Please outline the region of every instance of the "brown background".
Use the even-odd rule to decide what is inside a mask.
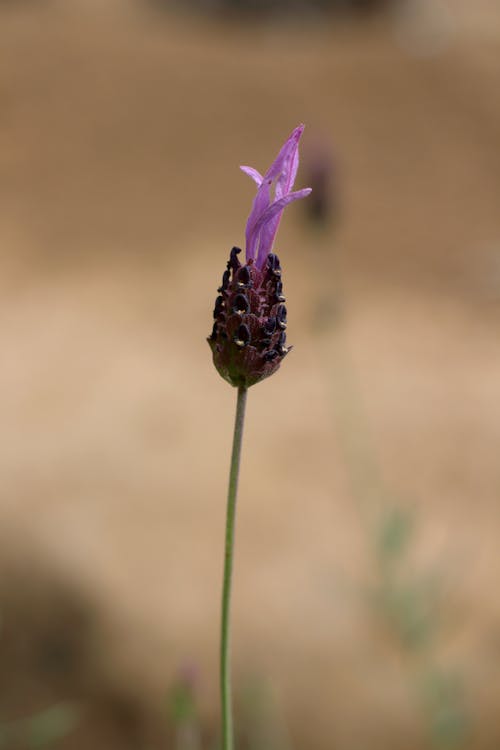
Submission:
[[[213,301],[230,246],[244,242],[244,225],[253,195],[252,183],[237,170],[240,162],[266,169],[292,126],[306,122],[300,188],[308,182],[308,155],[319,145],[334,157],[334,209],[326,230],[307,224],[304,204],[288,208],[276,245],[284,267],[293,352],[273,379],[251,390],[241,479],[234,603],[234,664],[238,690],[251,678],[271,685],[273,708],[297,749],[429,748],[432,715],[421,702],[420,677],[437,671],[457,676],[458,689],[451,702],[465,722],[453,747],[498,748],[500,741],[499,457],[500,179],[500,18],[496,2],[420,3],[379,19],[234,20],[149,11],[137,2],[10,2],[0,6],[0,502],[2,581],[2,716],[15,718],[67,697],[90,702],[82,747],[111,747],[115,737],[101,706],[114,699],[125,719],[120,747],[145,747],[138,713],[159,705],[181,666],[196,664],[203,722],[210,727],[217,718],[217,645],[226,477],[235,395],[213,370],[204,337],[210,332]],[[400,613],[375,602],[387,583],[376,541],[382,524],[394,515],[412,519],[410,540],[389,570],[432,631],[424,640],[401,637]],[[32,666],[41,631],[68,645],[75,663],[63,680]]]

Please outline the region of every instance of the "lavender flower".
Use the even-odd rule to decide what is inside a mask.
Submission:
[[[281,265],[277,255],[271,251],[284,208],[290,203],[309,194],[310,188],[292,192],[299,162],[298,145],[305,126],[300,125],[291,133],[272,165],[264,176],[251,167],[241,167],[259,186],[246,226],[246,264],[239,261],[240,248],[233,247],[222,280],[214,310],[214,327],[208,341],[213,353],[214,364],[221,376],[234,386],[247,388],[275,372],[290,349],[286,344],[287,311],[284,302]]]

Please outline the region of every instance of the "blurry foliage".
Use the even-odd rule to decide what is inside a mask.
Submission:
[[[366,418],[355,370],[347,349],[342,346],[340,337],[335,336],[342,321],[342,298],[339,292],[341,285],[333,265],[335,254],[329,245],[330,237],[323,222],[309,216],[308,226],[315,238],[321,237],[321,274],[314,283],[320,291],[312,318],[315,334],[321,337],[321,351],[331,390],[332,413],[353,496],[357,502],[362,520],[366,523],[374,564],[375,580],[368,592],[368,601],[377,618],[382,621],[389,635],[407,657],[412,690],[416,690],[416,695],[425,725],[425,733],[431,747],[447,750],[462,748],[468,739],[468,719],[459,676],[448,669],[437,667],[436,645],[440,629],[439,611],[441,603],[439,579],[435,572],[422,572],[415,566],[412,555],[417,538],[417,525],[414,511],[394,501],[385,484]],[[324,276],[328,278],[328,286],[322,283]],[[331,278],[338,280],[332,289]]]
[[[411,563],[412,549],[416,539],[417,526],[413,511],[397,506],[389,506],[382,511],[379,523],[375,525],[374,546],[378,572],[377,579],[371,598],[377,615],[383,619],[389,632],[412,661],[413,670],[416,675],[416,695],[424,717],[426,734],[431,747],[447,750],[462,748],[467,740],[468,721],[462,693],[460,677],[452,671],[437,666],[437,657],[434,647],[439,634],[439,614],[441,600],[437,575],[419,572]]]
[[[197,711],[194,693],[191,685],[183,681],[174,684],[170,694],[169,705],[170,710],[169,713],[171,719],[176,726],[195,721],[197,717]]]
[[[23,719],[9,722],[0,722],[0,750],[24,750],[40,750],[53,747],[55,743],[70,734],[80,720],[80,709],[73,703],[60,703]]]
[[[168,698],[168,713],[170,721],[174,729],[174,750],[201,750],[202,746],[200,721],[196,697],[196,674],[193,669],[187,668],[180,671],[178,678],[171,688]]]
[[[0,555],[0,712],[0,750],[95,750],[99,749],[142,750],[164,746],[169,730],[163,717],[117,669],[115,658],[119,651],[114,651],[107,616],[97,601],[79,584],[64,575],[40,554],[33,551],[28,559],[18,559],[16,554]]]
[[[384,619],[390,631],[409,656],[414,658],[417,669],[421,670],[417,680],[417,695],[425,719],[426,733],[432,747],[449,750],[463,747],[467,739],[468,721],[462,694],[460,677],[448,669],[436,667],[437,659],[432,646],[439,633],[439,611],[440,601],[438,581],[431,575],[420,574],[410,565],[409,560],[416,529],[414,515],[410,511],[395,506],[385,510],[375,536],[375,549],[379,574],[373,597],[376,610]]]
[[[254,676],[245,683],[235,701],[235,725],[237,750],[291,750],[286,724],[280,714],[270,686],[260,678]],[[218,728],[209,732],[203,723],[198,706],[196,677],[194,669],[180,669],[176,680],[170,689],[167,702],[169,723],[174,729],[173,750],[220,750],[220,744],[217,736]]]
[[[430,642],[437,623],[437,599],[433,581],[411,572],[405,572],[405,559],[409,551],[415,527],[413,515],[403,508],[393,507],[385,511],[376,534],[375,549],[379,571],[379,581],[374,593],[374,601],[379,611],[383,613],[393,632],[403,646],[411,650],[422,648]]]
[[[239,702],[240,734],[238,746],[240,750],[290,750],[291,746],[286,725],[279,713],[277,705],[269,685],[265,683],[260,679],[254,678],[245,685],[241,693]]]
[[[468,734],[468,721],[463,705],[462,687],[460,677],[451,672],[434,669],[429,669],[423,676],[420,687],[421,700],[425,711],[429,719],[430,737],[433,747],[448,750],[462,747]]]
[[[376,542],[377,553],[381,564],[384,568],[389,565],[397,561],[406,551],[410,542],[414,527],[414,519],[412,514],[407,510],[402,508],[394,507],[387,510],[385,516],[381,521]]]

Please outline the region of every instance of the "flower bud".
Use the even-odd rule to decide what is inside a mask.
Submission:
[[[213,353],[214,364],[221,376],[233,386],[247,388],[274,373],[291,348],[286,346],[286,331],[287,319],[280,261],[272,249],[283,211],[289,204],[310,194],[311,188],[292,191],[299,164],[299,142],[305,126],[299,124],[288,137],[268,171],[262,176],[254,167],[244,166],[240,168],[257,183],[257,190],[246,226],[246,263],[242,264],[238,256],[242,250],[232,247],[215,303],[213,329],[208,341]]]
[[[220,375],[233,386],[247,388],[273,374],[291,348],[286,346],[286,311],[280,263],[277,255],[269,253],[261,270],[251,257],[243,266],[237,256],[241,251],[233,247],[215,304],[213,331],[207,340],[212,350],[214,364]]]

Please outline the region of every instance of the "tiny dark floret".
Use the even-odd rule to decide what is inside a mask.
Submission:
[[[248,312],[250,308],[250,304],[248,298],[243,294],[237,294],[234,300],[232,308],[235,313],[243,314]]]
[[[287,325],[287,307],[283,304],[279,304],[276,313],[276,317],[278,326],[282,329],[286,329]]]
[[[283,294],[283,285],[281,281],[277,281],[279,282],[276,282],[275,293],[275,298],[277,302],[283,302],[285,301],[285,297]]]
[[[238,272],[237,279],[237,283],[240,288],[249,288],[251,285],[251,275],[250,270],[248,266],[242,266]]]
[[[284,331],[280,334],[278,342],[278,350],[281,355],[285,355],[288,351],[287,347],[286,346],[286,334]]]
[[[276,317],[269,317],[265,322],[263,328],[263,332],[268,335],[272,335],[276,329]]]
[[[267,265],[269,269],[273,272],[280,272],[281,270],[280,263],[279,259],[277,255],[273,253],[269,253],[267,257]]]
[[[213,314],[214,318],[216,318],[222,313],[224,306],[225,303],[224,298],[221,294],[216,298],[215,305]]]
[[[228,286],[230,278],[230,269],[229,271],[228,269],[224,271],[222,279],[222,283],[218,290],[219,293],[226,290]]]
[[[246,346],[250,343],[251,337],[250,331],[248,326],[244,323],[239,326],[235,340],[236,343],[240,346]]]
[[[230,257],[227,266],[227,270],[232,269],[236,270],[242,265],[237,257],[237,255],[241,252],[241,248],[233,247],[230,253]]]

